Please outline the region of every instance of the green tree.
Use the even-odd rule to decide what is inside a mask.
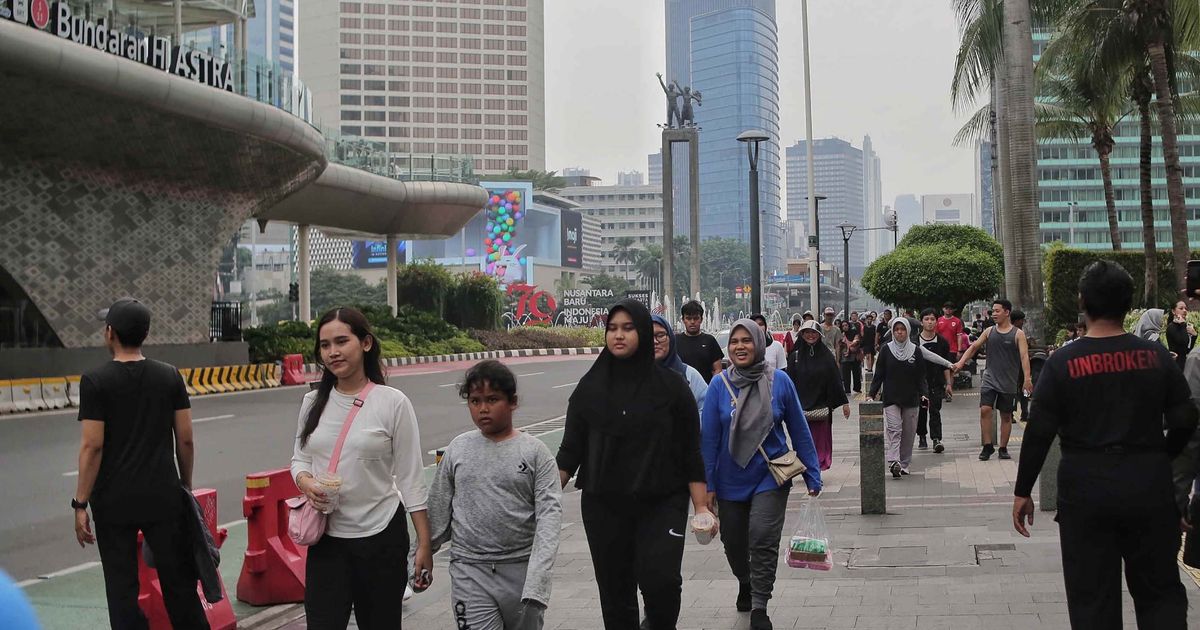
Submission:
[[[1003,253],[1000,243],[981,229],[973,226],[940,224],[923,224],[912,226],[898,244],[898,248],[935,245],[945,245],[961,249],[976,249],[986,253],[996,260],[997,264],[1003,265]]]
[[[706,297],[717,297],[725,304],[730,304],[734,297],[734,287],[750,282],[751,259],[749,245],[736,239],[719,237],[703,240],[700,244],[701,266],[701,292]]]
[[[613,298],[594,296],[587,297],[589,306],[596,308],[607,308],[615,301],[621,299],[632,287],[628,281],[623,278],[606,274],[598,274],[593,276],[586,281],[590,289],[597,291],[611,290]]]
[[[1004,278],[1002,268],[991,254],[977,249],[961,249],[946,245],[923,245],[900,248],[877,259],[869,265],[861,280],[862,286],[872,295],[887,303],[917,310],[927,307],[935,307],[947,301],[960,305],[993,297]]]
[[[310,278],[311,301],[313,312],[316,317],[333,308],[345,306],[377,304],[387,305],[386,288],[383,282],[373,285],[369,284],[359,275],[352,273],[345,273],[326,268],[320,268],[311,270]]]
[[[645,249],[636,250],[634,265],[637,274],[644,287],[663,293],[662,278],[663,250],[660,244],[648,244]]]
[[[628,282],[630,267],[636,260],[637,256],[637,250],[634,246],[637,240],[629,236],[616,237],[612,251],[614,263],[623,266],[624,277]]]
[[[504,179],[519,181],[527,181],[532,183],[534,190],[554,193],[558,192],[567,185],[567,181],[562,177],[558,175],[556,171],[544,171],[536,170],[520,171],[516,169],[511,169],[504,174]]]

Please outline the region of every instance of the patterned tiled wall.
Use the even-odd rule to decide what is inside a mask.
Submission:
[[[220,249],[257,208],[272,203],[318,176],[322,166],[319,157],[163,112],[130,106],[128,102],[0,70],[0,86],[5,96],[0,101],[0,266],[15,279],[68,348],[101,345],[101,327],[94,313],[122,295],[136,296],[151,308],[154,317],[149,344],[207,343],[210,306]]]

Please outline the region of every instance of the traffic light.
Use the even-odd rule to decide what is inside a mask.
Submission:
[[[292,283],[289,285],[288,300],[290,302],[295,303],[299,302],[299,283]]]

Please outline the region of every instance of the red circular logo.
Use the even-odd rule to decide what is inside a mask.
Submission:
[[[50,10],[48,0],[32,0],[30,8],[30,14],[33,25],[39,29],[44,29],[49,24],[50,16]]]

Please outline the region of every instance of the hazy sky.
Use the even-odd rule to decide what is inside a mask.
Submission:
[[[949,103],[949,85],[957,43],[957,28],[949,0],[811,0],[808,7],[811,33],[814,138],[838,136],[861,148],[862,135],[869,134],[882,161],[884,203],[890,205],[897,194],[970,193],[975,183],[971,149],[952,146],[952,137],[967,115],[955,115]],[[545,0],[547,156],[548,170],[582,165],[611,185],[620,169],[646,171],[646,155],[657,149],[660,139],[655,124],[664,121],[665,101],[654,74],[665,70],[664,2],[660,0]],[[800,0],[776,0],[780,53],[781,146],[785,147],[805,138],[802,26]]]

